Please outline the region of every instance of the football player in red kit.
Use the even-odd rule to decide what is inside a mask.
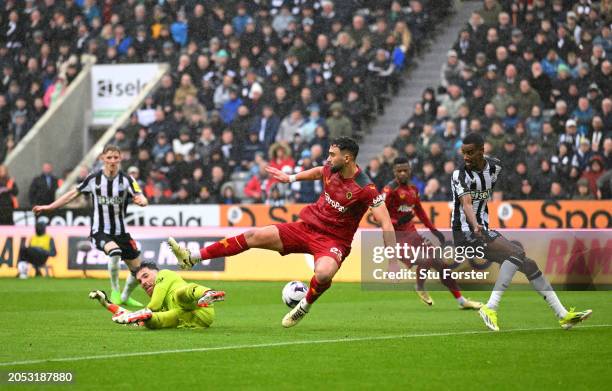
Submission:
[[[405,243],[413,247],[426,246],[430,245],[429,241],[421,236],[417,231],[413,219],[415,215],[432,233],[443,246],[445,242],[444,235],[431,223],[421,204],[417,187],[410,182],[411,170],[408,160],[400,157],[395,159],[393,168],[395,179],[384,187],[385,202],[395,230],[397,242],[403,245]],[[421,300],[426,304],[430,306],[434,304],[433,300],[424,288],[425,279],[423,272],[432,268],[439,272],[441,282],[446,286],[456,299],[462,309],[479,309],[483,303],[473,301],[463,297],[455,280],[449,276],[445,277],[441,271],[446,267],[441,259],[423,257],[412,262],[408,260],[400,260],[410,267],[417,263],[417,276],[416,291]]]
[[[235,237],[227,238],[204,248],[193,254],[181,246],[172,238],[168,238],[168,243],[182,268],[189,268],[203,260],[235,255],[252,248],[262,248],[276,251],[284,255],[292,253],[309,253],[315,257],[315,268],[306,297],[283,318],[282,323],[283,327],[293,327],[308,313],[312,304],[331,286],[332,280],[350,251],[353,237],[365,212],[371,208],[374,218],[381,223],[385,246],[395,246],[395,235],[392,223],[384,201],[384,195],[380,194],[370,179],[356,164],[359,147],[355,141],[344,136],[333,141],[329,149],[329,155],[325,165],[300,172],[290,176],[275,168],[267,167],[268,174],[282,183],[290,183],[296,181],[323,179],[323,191],[317,202],[302,209],[300,213],[300,221],[273,225],[253,229]]]

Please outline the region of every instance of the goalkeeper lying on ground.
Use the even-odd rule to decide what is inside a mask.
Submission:
[[[136,271],[136,277],[142,287],[151,298],[149,304],[143,309],[135,312],[131,312],[109,301],[105,292],[98,290],[90,292],[89,297],[97,300],[113,314],[112,320],[118,323],[143,325],[149,329],[172,328],[207,328],[213,323],[215,314],[212,302],[224,300],[225,293],[221,291],[215,291],[197,284],[184,281],[176,272],[169,270],[161,270],[153,263],[143,262]]]

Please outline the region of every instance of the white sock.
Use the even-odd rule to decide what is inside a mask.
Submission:
[[[312,304],[307,302],[306,298],[304,297],[300,302],[298,305],[305,311],[308,312]]]
[[[28,279],[29,263],[25,261],[19,261],[17,265],[20,279]]]
[[[121,295],[121,298],[122,302],[126,302],[130,295],[134,289],[138,284],[138,280],[130,273],[126,281],[126,284],[123,291]]]
[[[491,309],[495,310],[497,309],[502,296],[504,292],[509,286],[515,273],[518,271],[519,267],[513,263],[506,259],[501,265],[498,277],[488,302],[487,302],[486,306]]]
[[[457,302],[461,305],[463,305],[465,303],[466,299],[462,296],[458,297],[460,298],[456,298]]]
[[[111,289],[114,291],[120,291],[119,278],[119,263],[121,260],[121,255],[120,254],[110,255],[110,259],[108,263],[108,270],[110,275],[110,279]],[[111,254],[113,254],[112,252],[111,250]]]
[[[559,319],[565,317],[568,313],[565,307],[561,303],[552,287],[542,274],[540,276],[534,279],[530,280],[532,287],[543,297]]]

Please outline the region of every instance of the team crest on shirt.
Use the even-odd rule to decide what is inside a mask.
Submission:
[[[351,193],[350,191],[346,193],[346,197],[349,201],[351,199],[353,195],[352,192]]]
[[[405,199],[406,197],[406,193],[402,192],[399,193],[399,198],[401,199]]]

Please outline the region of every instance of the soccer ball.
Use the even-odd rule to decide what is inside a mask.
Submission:
[[[305,297],[307,292],[308,288],[305,284],[300,281],[291,281],[285,285],[282,291],[282,300],[288,307],[293,308]]]

